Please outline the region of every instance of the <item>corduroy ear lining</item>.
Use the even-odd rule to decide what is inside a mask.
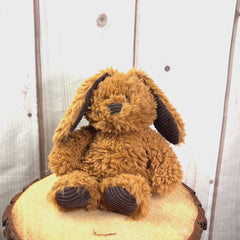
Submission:
[[[107,73],[106,72],[103,76],[96,80],[92,87],[91,87],[87,93],[85,100],[85,101],[81,110],[76,121],[75,122],[72,126],[70,130],[71,134],[74,131],[78,124],[80,122],[84,115],[90,105],[90,101],[93,91],[97,89],[99,83],[105,80],[106,77],[111,76]]]
[[[157,104],[157,119],[154,121],[154,125],[158,132],[167,140],[171,143],[174,144],[178,144],[179,142],[179,133],[177,125],[173,117],[167,109],[163,103],[160,99],[154,92],[151,88],[150,90],[154,97]]]

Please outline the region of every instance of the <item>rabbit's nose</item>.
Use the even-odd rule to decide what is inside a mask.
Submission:
[[[110,115],[116,114],[120,112],[122,108],[122,104],[120,103],[115,103],[111,104],[107,106],[110,111]]]

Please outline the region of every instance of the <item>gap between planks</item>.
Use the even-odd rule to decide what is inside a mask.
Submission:
[[[233,24],[233,27],[231,41],[229,57],[228,63],[228,67],[227,80],[225,96],[224,103],[223,118],[222,123],[221,136],[220,140],[218,158],[216,172],[215,176],[215,181],[213,197],[213,201],[212,205],[210,222],[209,233],[209,240],[212,240],[213,238],[214,227],[213,227],[215,219],[215,214],[217,198],[219,185],[219,179],[220,177],[223,158],[223,153],[225,140],[227,121],[228,110],[230,91],[232,78],[232,74],[234,55],[235,46],[236,40],[236,36],[238,24],[240,5],[240,0],[237,0],[236,4],[235,13]]]
[[[35,54],[36,76],[36,82],[37,104],[37,109],[38,115],[37,114],[38,123],[39,143],[39,147],[40,175],[42,179],[45,175],[45,171],[46,167],[44,153],[44,137],[43,133],[44,133],[43,112],[43,98],[42,79],[41,58],[41,40],[40,11],[39,0],[33,0],[34,22],[35,45]]]
[[[140,16],[140,5],[139,0],[135,0],[135,10],[134,27],[134,31],[133,48],[133,67],[138,67],[138,58],[139,42],[139,32]]]

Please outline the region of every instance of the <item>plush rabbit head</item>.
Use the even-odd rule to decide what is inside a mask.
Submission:
[[[77,89],[75,97],[56,130],[52,141],[56,144],[61,141],[65,141],[74,130],[84,116],[88,119],[89,123],[97,130],[107,133],[114,134],[122,134],[126,133],[130,134],[135,131],[138,131],[153,124],[157,130],[165,139],[174,144],[183,143],[185,134],[183,121],[180,116],[163,93],[146,73],[140,70],[132,69],[127,73],[122,73],[116,70],[109,68],[89,78]]]

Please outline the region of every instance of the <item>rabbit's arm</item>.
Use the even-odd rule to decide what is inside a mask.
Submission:
[[[178,160],[176,155],[168,142],[163,138],[155,131],[151,130],[147,135],[148,149],[147,151],[149,156],[148,155],[149,160],[148,165],[148,172],[152,189],[152,192],[163,194],[167,194],[173,190],[181,183],[183,176],[182,168]]]
[[[68,172],[71,172],[76,169],[81,169],[81,157],[83,157],[89,145],[93,140],[95,133],[92,127],[84,127],[79,130],[74,131],[68,138],[67,141],[57,144],[54,145],[51,152],[48,157],[49,159],[49,167],[54,174],[58,175],[62,175]]]

